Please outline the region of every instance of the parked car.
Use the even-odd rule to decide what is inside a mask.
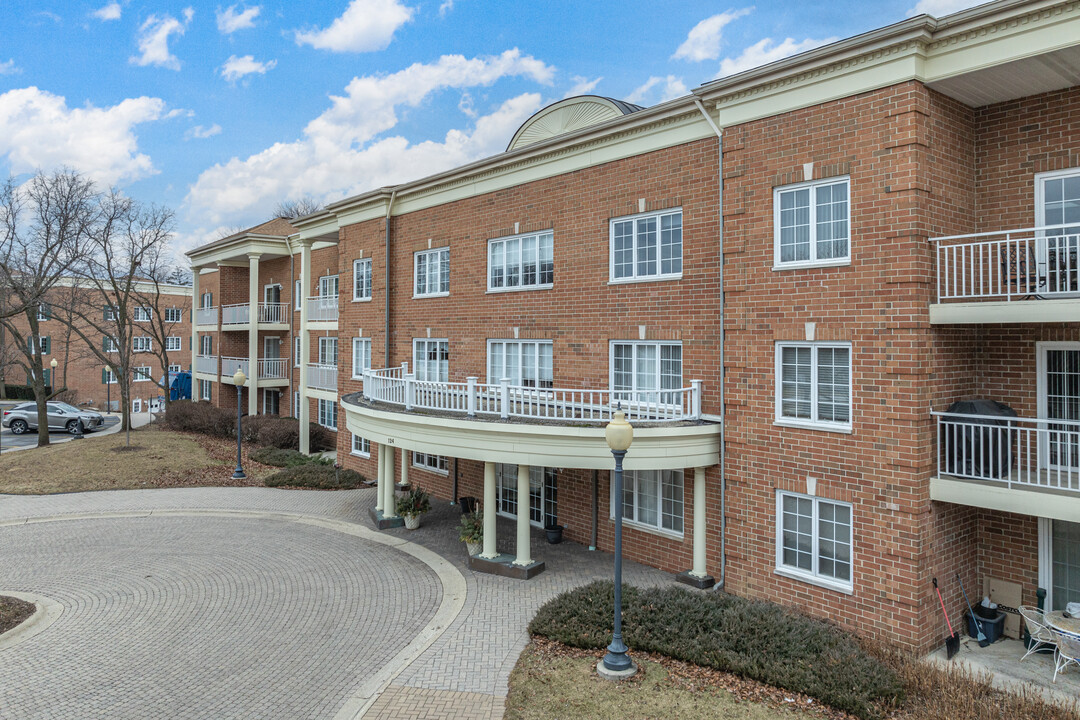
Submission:
[[[47,403],[48,422],[49,430],[65,431],[76,435],[80,421],[84,432],[93,431],[100,428],[104,423],[104,417],[95,411],[81,409],[64,402],[52,401]],[[38,416],[36,402],[25,402],[3,412],[2,426],[10,428],[13,434],[19,435],[38,428]]]

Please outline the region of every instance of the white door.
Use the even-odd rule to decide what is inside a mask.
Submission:
[[[264,350],[263,357],[267,359],[280,359],[280,347],[281,341],[279,337],[264,337]]]
[[[141,398],[134,398],[132,401],[132,413],[142,413],[142,402]]]
[[[1037,225],[1047,227],[1059,226],[1040,233],[1037,242],[1038,263],[1046,278],[1045,287],[1047,291],[1058,293],[1080,291],[1080,268],[1077,255],[1080,244],[1080,169],[1074,168],[1068,170],[1043,173],[1036,176],[1036,209]]]
[[[1080,490],[1080,394],[1080,343],[1064,342],[1046,342],[1037,344],[1039,373],[1038,410],[1040,419],[1070,421],[1059,423],[1040,423],[1040,468],[1047,470],[1049,483],[1056,487],[1069,487]]]

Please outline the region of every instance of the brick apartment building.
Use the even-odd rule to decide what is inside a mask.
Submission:
[[[85,341],[65,323],[65,306],[81,293],[78,302],[103,305],[95,311],[102,313],[94,327],[76,320],[96,350],[114,357],[115,337],[102,331],[111,323],[119,321],[112,317],[113,307],[104,308],[98,289],[81,291],[71,281],[62,281],[49,293],[37,312],[38,345],[41,349],[46,385],[58,390],[65,387],[72,393],[74,403],[118,411],[121,400],[115,370],[105,364],[98,353],[90,351]],[[132,412],[145,412],[157,407],[164,392],[158,384],[167,374],[189,371],[191,327],[191,288],[187,286],[137,282],[132,293],[130,329],[133,356],[131,394]],[[7,347],[3,354],[5,382],[10,385],[29,384],[24,371],[15,360],[19,355],[13,347]],[[33,342],[28,321],[22,319],[15,325],[27,343]],[[6,331],[3,341],[5,346],[17,341],[12,333]],[[159,345],[164,340],[167,363],[162,362]],[[52,360],[57,360],[57,369],[50,368]]]
[[[232,366],[257,367],[256,395],[244,394],[249,412],[279,412],[336,428],[343,464],[379,480],[379,522],[392,521],[394,482],[410,480],[442,498],[472,496],[517,522],[516,538],[496,538],[495,513],[486,513],[484,557],[529,576],[544,560],[530,557],[529,528],[558,522],[571,540],[607,550],[612,546],[612,495],[603,426],[619,404],[635,424],[624,502],[626,556],[738,594],[779,601],[922,651],[941,639],[931,578],[945,578],[946,601],[958,617],[962,602],[954,574],[979,596],[988,577],[1032,606],[1041,587],[1053,609],[1080,597],[1080,119],[1080,4],[1003,0],[939,19],[921,16],[704,85],[689,95],[647,109],[591,95],[559,101],[527,120],[501,155],[420,180],[355,196],[290,224],[279,219],[191,252],[200,309],[192,333],[200,398],[233,404]],[[977,404],[975,416],[942,413],[970,398],[1004,402],[1017,417],[999,417],[1001,405]]]

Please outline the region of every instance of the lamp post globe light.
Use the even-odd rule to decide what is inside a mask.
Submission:
[[[242,445],[242,430],[241,426],[242,400],[242,388],[248,378],[239,366],[233,376],[234,383],[237,389],[237,425],[236,429],[237,437],[237,465],[231,479],[245,479],[246,477],[242,467],[241,455]]]
[[[597,670],[600,675],[609,679],[618,680],[632,676],[638,669],[627,654],[628,649],[622,638],[622,613],[621,600],[622,566],[623,459],[633,440],[633,428],[626,420],[623,412],[619,408],[605,429],[605,437],[614,457],[615,463],[614,480],[615,484],[614,495],[614,614],[613,637],[605,655],[598,665]]]

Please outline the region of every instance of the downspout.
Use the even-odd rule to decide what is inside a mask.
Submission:
[[[397,190],[392,190],[387,208],[385,234],[385,262],[384,273],[385,277],[384,340],[385,349],[384,358],[384,367],[390,368],[391,364],[390,317],[391,307],[390,276],[391,252],[390,248],[391,238],[391,217],[393,205]]]
[[[723,198],[723,131],[714,121],[699,98],[695,97],[694,103],[718,138],[718,197],[720,220],[719,225],[719,250],[720,270],[718,276],[718,290],[720,317],[718,358],[720,371],[720,381],[718,393],[721,423],[721,436],[719,458],[720,480],[720,570],[715,589],[724,589],[726,585],[726,483],[725,464],[726,432],[724,350],[725,335],[724,330],[724,283],[723,222],[724,207]]]
[[[591,538],[589,550],[594,552],[597,548],[598,518],[598,470],[594,469],[592,473],[592,519]]]

